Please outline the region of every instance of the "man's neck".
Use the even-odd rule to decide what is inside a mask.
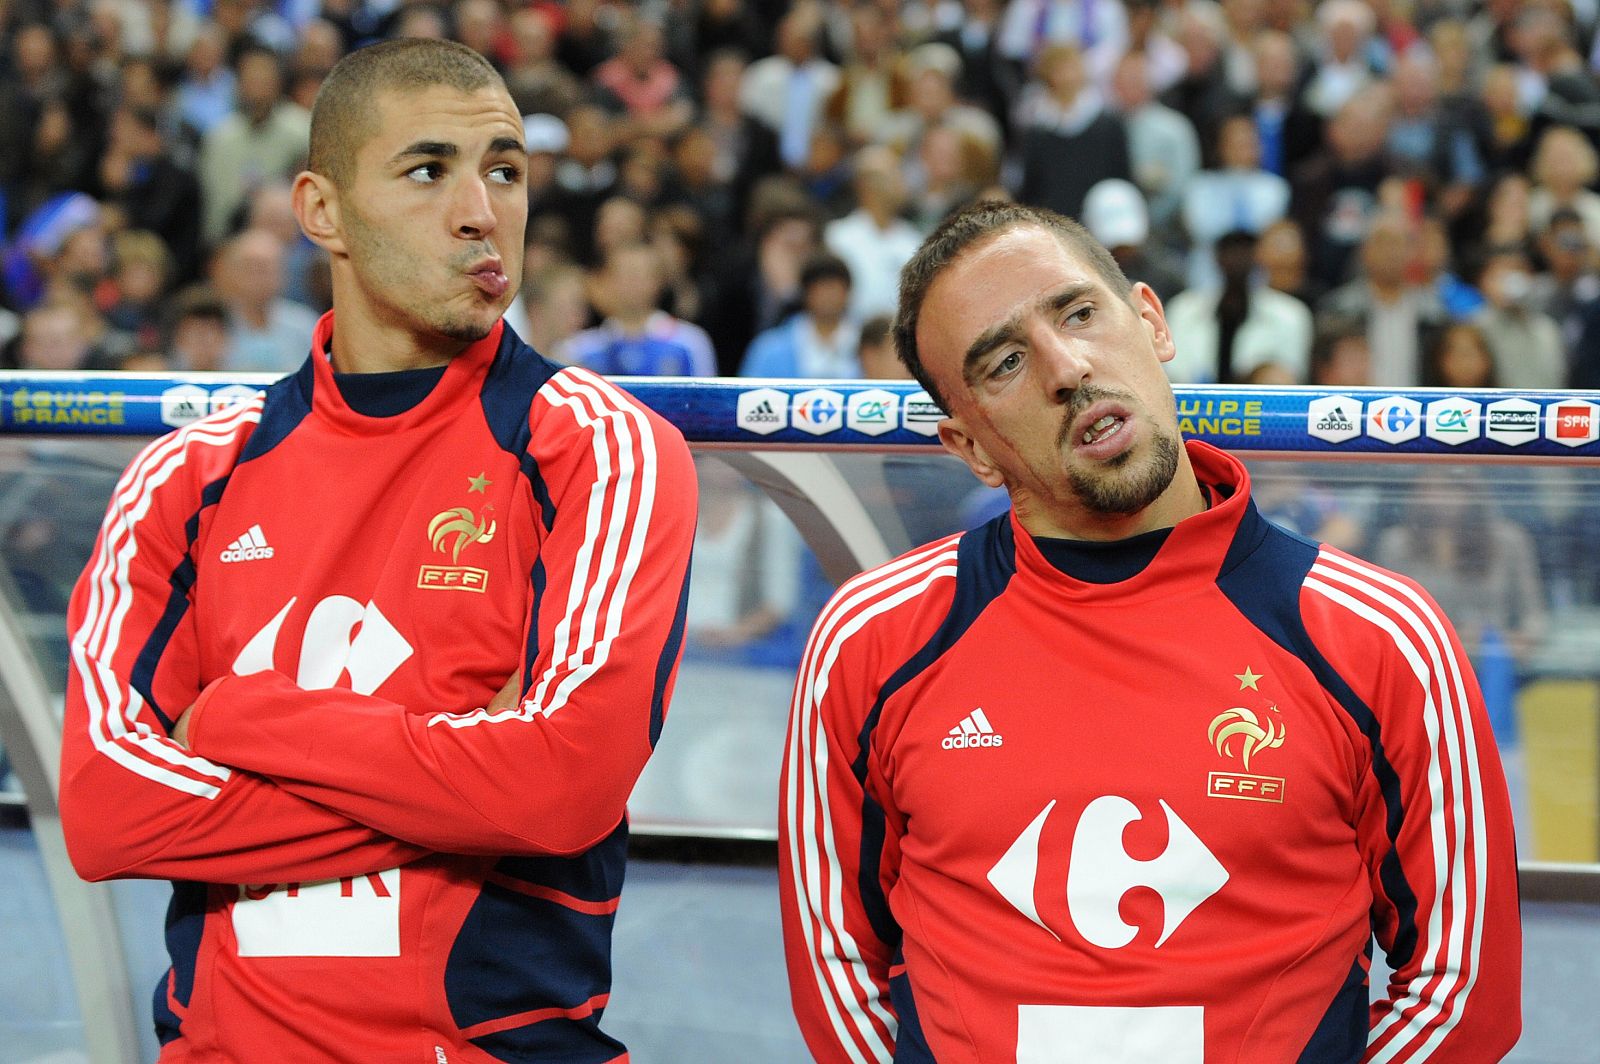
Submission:
[[[329,356],[334,370],[343,373],[366,373],[418,369],[446,364],[465,350],[472,342],[419,331],[372,313],[364,304],[353,298],[342,298],[341,286],[336,283],[334,293],[335,319]]]
[[[622,333],[628,336],[637,336],[643,334],[654,312],[654,308],[649,308],[642,311],[634,310],[626,310],[611,315],[611,321]]]

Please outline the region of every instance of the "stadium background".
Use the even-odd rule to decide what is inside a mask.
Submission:
[[[306,110],[322,74],[351,46],[392,35],[452,35],[494,59],[527,117],[531,208],[528,270],[510,320],[543,351],[613,372],[781,377],[896,378],[882,335],[898,266],[937,218],[974,195],[1009,195],[1077,215],[1166,300],[1181,346],[1173,371],[1187,432],[1263,456],[1251,464],[1273,516],[1422,578],[1458,620],[1484,681],[1517,803],[1529,936],[1528,1030],[1515,1062],[1600,1061],[1600,1019],[1590,997],[1600,971],[1600,654],[1600,561],[1592,553],[1599,396],[1554,391],[1600,386],[1597,17],[1594,3],[993,0],[840,3],[429,3],[59,0],[9,3],[0,17],[0,338],[9,375],[0,382],[0,598],[26,649],[0,662],[8,686],[29,657],[55,692],[65,660],[61,609],[132,435],[159,432],[297,365],[327,294],[326,265],[293,226],[286,189],[304,154]],[[619,924],[615,1023],[643,1060],[802,1060],[782,987],[770,843],[776,761],[793,659],[830,574],[988,515],[998,503],[935,454],[910,385],[779,385],[784,427],[754,417],[764,383],[638,387],[696,440],[705,498],[685,678],[663,748],[633,803],[641,841]],[[81,915],[48,876],[52,857],[24,756],[1,761],[0,1061],[76,1060],[95,1041],[71,982]],[[123,950],[99,940],[130,992],[107,1006],[144,1035],[105,1059],[149,1059],[146,990],[160,969],[161,884],[124,884],[96,896],[119,919]],[[16,754],[16,706],[0,709]]]

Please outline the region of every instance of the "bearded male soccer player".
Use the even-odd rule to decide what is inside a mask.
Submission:
[[[1173,396],[1162,369],[1174,348],[1157,296],[1123,277],[1113,259],[1073,222],[1043,210],[987,202],[960,212],[931,235],[903,273],[896,341],[901,357],[947,413],[939,436],[984,483],[1009,490],[1012,513],[848,580],[817,620],[797,680],[784,767],[780,844],[785,941],[796,1015],[818,1061],[1140,1064],[1267,1064],[1500,1060],[1519,1033],[1520,938],[1510,808],[1479,690],[1451,626],[1417,584],[1273,526],[1254,510],[1246,468],[1220,449],[1179,439]],[[1374,937],[1395,973],[1370,1010],[1367,975]]]
[[[157,877],[175,880],[166,929],[172,964],[153,1001],[164,1063],[624,1061],[626,1050],[598,1026],[609,992],[609,944],[626,851],[625,801],[659,733],[677,667],[697,491],[687,448],[674,430],[598,375],[545,361],[500,321],[520,274],[526,206],[522,122],[497,74],[462,45],[408,39],[352,52],[326,78],[313,113],[309,167],[293,186],[302,229],[332,256],[334,311],[318,324],[306,365],[253,402],[212,415],[149,446],[123,476],[71,606],[72,645],[61,804],[71,857],[86,878]]]

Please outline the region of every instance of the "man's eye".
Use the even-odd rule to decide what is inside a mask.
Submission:
[[[994,366],[991,376],[997,377],[1008,374],[1016,370],[1021,362],[1021,353],[1017,351],[1012,351],[1003,356]]]
[[[1094,309],[1090,306],[1085,306],[1079,308],[1068,315],[1067,321],[1079,324],[1085,324],[1094,316]]]
[[[520,171],[516,166],[509,164],[494,167],[489,173],[489,180],[505,185],[513,185],[517,183],[521,175]]]
[[[418,184],[431,184],[437,181],[443,174],[443,165],[436,162],[429,162],[418,166],[407,172],[405,176]]]

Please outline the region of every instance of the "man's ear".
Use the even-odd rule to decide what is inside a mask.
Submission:
[[[990,487],[1001,487],[1005,481],[999,469],[990,459],[983,447],[966,429],[959,417],[947,417],[937,425],[940,440],[945,449],[963,461],[980,481]]]
[[[1154,349],[1159,361],[1168,362],[1174,358],[1176,352],[1172,334],[1164,315],[1164,310],[1160,298],[1148,284],[1139,281],[1134,287],[1131,297],[1135,311],[1150,330]]]
[[[333,255],[346,253],[338,189],[327,176],[309,171],[301,171],[295,178],[292,188],[292,202],[295,215],[307,238]]]

